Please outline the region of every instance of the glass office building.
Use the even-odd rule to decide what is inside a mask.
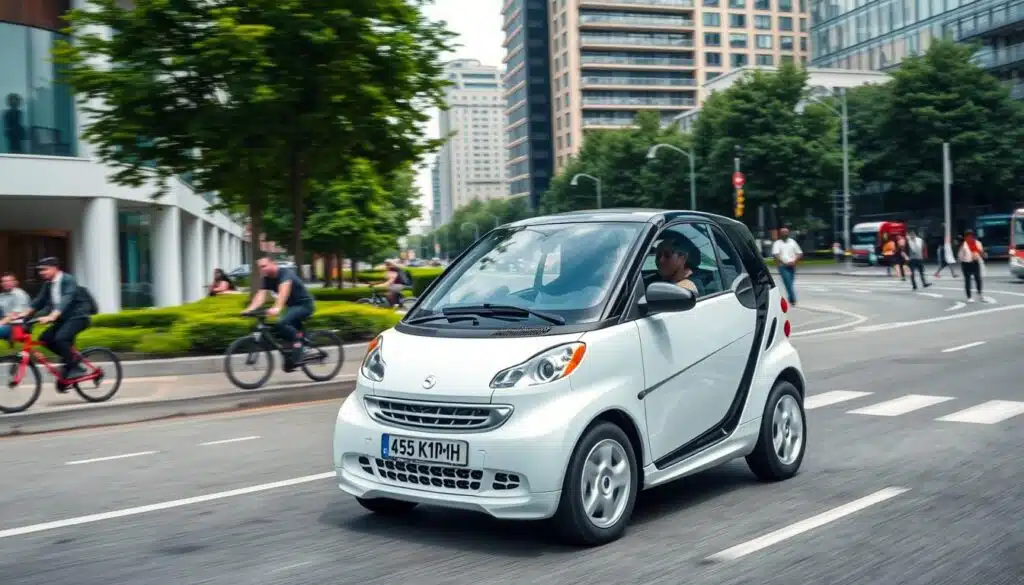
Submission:
[[[1024,100],[1024,0],[984,0],[972,4],[970,10],[946,22],[948,34],[958,41],[979,43],[981,47],[976,55],[976,62],[1004,81],[1014,98]]]

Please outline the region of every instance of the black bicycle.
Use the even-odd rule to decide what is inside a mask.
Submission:
[[[376,289],[371,289],[370,297],[360,298],[356,302],[360,304],[368,304],[376,307],[385,308],[392,308],[391,303],[386,294],[382,294]],[[402,296],[398,305],[393,308],[404,310],[410,310],[417,300],[416,296]]]
[[[287,364],[290,358],[285,352],[292,352],[293,348],[283,346],[271,333],[272,327],[266,323],[267,314],[265,308],[243,313],[243,316],[258,319],[254,332],[234,340],[228,347],[225,356],[225,372],[233,384],[240,388],[249,390],[261,387],[268,381],[274,370],[274,349]],[[331,380],[339,373],[344,363],[344,352],[342,340],[335,331],[325,330],[302,331],[302,355],[300,361],[294,365],[301,369],[310,379],[320,382]],[[255,382],[244,382],[239,375],[251,371],[259,374]],[[244,356],[244,361],[237,369],[232,359],[236,355]],[[324,371],[316,370],[316,366],[327,366]]]

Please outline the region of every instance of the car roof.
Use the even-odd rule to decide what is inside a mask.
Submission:
[[[720,215],[697,211],[638,208],[612,208],[608,209],[580,210],[547,215],[524,219],[506,225],[506,227],[520,227],[563,223],[606,222],[650,223],[660,225],[666,222],[688,217],[696,219],[707,219],[719,224],[740,223],[735,220]]]

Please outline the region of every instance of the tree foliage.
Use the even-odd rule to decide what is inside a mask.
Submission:
[[[924,55],[906,59],[892,74],[892,82],[880,86],[855,88],[849,93],[851,139],[865,163],[865,180],[889,183],[891,191],[886,204],[894,209],[923,209],[940,207],[942,190],[942,142],[949,142],[953,172],[952,197],[959,206],[988,205],[998,209],[1007,208],[1024,197],[1024,106],[1009,97],[1009,89],[971,61],[976,47],[943,40],[934,42]]]
[[[594,131],[586,135],[579,153],[553,181],[541,200],[541,211],[551,213],[581,209],[592,209],[596,207],[596,184],[592,179],[581,177],[574,187],[570,180],[578,173],[585,173],[601,179],[602,207],[647,207],[690,208],[689,163],[685,155],[666,148],[659,150],[654,160],[646,159],[649,149],[656,144],[665,143],[686,150],[690,148],[689,137],[679,133],[677,127],[661,128],[658,114],[645,111],[636,117],[636,128],[612,131],[604,130]]]
[[[71,11],[69,32],[76,40],[57,50],[58,61],[67,66],[69,83],[90,103],[85,138],[95,145],[100,158],[118,169],[114,181],[139,187],[155,178],[159,195],[170,177],[187,173],[199,191],[216,191],[226,205],[246,204],[257,221],[270,204],[289,210],[294,221],[290,250],[302,262],[302,228],[311,188],[345,176],[357,160],[370,161],[379,176],[389,176],[438,145],[423,134],[430,107],[444,105],[440,59],[452,35],[440,24],[426,20],[419,0],[220,0],[216,2],[136,0],[127,9],[117,0],[95,0],[85,9]]]

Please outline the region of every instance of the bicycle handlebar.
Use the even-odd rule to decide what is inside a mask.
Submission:
[[[260,308],[261,309],[256,309],[249,311],[244,311],[240,314],[245,317],[262,318],[267,317],[267,310]]]

